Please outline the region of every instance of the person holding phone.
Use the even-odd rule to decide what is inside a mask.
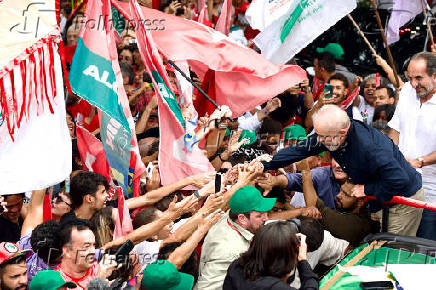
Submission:
[[[278,290],[293,289],[289,284],[293,281],[295,270],[297,267],[301,281],[301,285],[300,289],[319,289],[318,278],[307,261],[307,251],[306,236],[296,232],[291,222],[287,221],[277,221],[265,225],[254,237],[247,251],[243,254],[229,266],[226,277],[224,281],[223,290],[256,289],[274,289]]]
[[[349,83],[346,77],[339,73],[337,73],[329,77],[328,83],[324,84],[324,91],[320,95],[319,99],[314,105],[312,109],[307,113],[305,121],[305,126],[309,131],[313,126],[312,117],[320,108],[327,104],[340,105],[345,101],[349,93]],[[360,113],[358,108],[350,105],[345,110],[350,118],[356,120],[363,121],[362,115]]]

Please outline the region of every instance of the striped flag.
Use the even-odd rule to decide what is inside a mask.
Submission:
[[[136,1],[130,0],[130,9],[133,20],[138,24],[135,31],[139,50],[147,70],[152,79],[153,84],[156,89],[158,100],[160,132],[159,165],[163,185],[168,185],[188,176],[203,172],[213,171],[213,168],[206,157],[195,144],[191,153],[186,149],[184,141],[185,133],[185,122],[182,116],[181,109],[175,98],[174,93],[169,89],[170,85],[169,79],[159,54],[149,31],[145,29],[142,20],[144,18]]]

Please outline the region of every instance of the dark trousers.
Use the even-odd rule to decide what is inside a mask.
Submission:
[[[418,237],[434,240],[436,240],[436,211],[432,211],[430,210],[424,209],[420,225],[418,229],[417,236]]]

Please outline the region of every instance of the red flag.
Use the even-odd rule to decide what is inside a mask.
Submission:
[[[113,236],[114,238],[115,239],[128,234],[129,233],[133,231],[132,220],[131,220],[128,208],[125,205],[125,199],[121,187],[117,187],[118,203],[118,207],[116,212],[115,213],[116,216],[114,217],[115,223],[115,227]]]
[[[103,145],[95,136],[90,133],[85,129],[79,126],[76,127],[77,144],[82,162],[84,170],[92,171],[100,174],[106,177],[108,183],[111,183],[111,178],[109,172],[109,167],[106,158],[104,150]]]
[[[228,36],[231,26],[232,5],[232,1],[230,0],[224,0],[219,18],[218,19],[215,29],[220,32]]]
[[[185,148],[184,135],[185,137],[184,120],[182,116],[180,107],[175,98],[174,93],[169,90],[170,86],[170,82],[149,30],[145,28],[141,19],[144,19],[137,3],[130,0],[130,7],[134,20],[138,24],[135,30],[139,50],[144,63],[149,74],[151,76],[158,100],[160,132],[159,165],[163,185],[168,185],[188,176],[207,171],[212,171],[213,168],[207,158],[196,145],[191,152]]]
[[[216,101],[218,105],[228,105],[232,111],[235,118],[261,104],[306,79],[306,72],[298,66],[288,65],[275,65],[253,50],[235,43],[230,40],[221,33],[196,22],[187,20],[155,10],[141,7],[142,12],[149,19],[164,19],[160,22],[164,27],[149,28],[158,49],[168,59],[175,61],[186,60],[194,71],[202,80],[209,68],[215,71],[215,83]],[[132,19],[128,10],[127,3],[112,0],[112,4],[124,14],[126,18]]]

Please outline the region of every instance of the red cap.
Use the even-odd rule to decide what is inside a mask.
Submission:
[[[17,244],[9,242],[1,242],[0,245],[0,264],[2,264],[10,260],[11,259],[24,254],[29,255],[31,254],[30,250],[21,250]]]

